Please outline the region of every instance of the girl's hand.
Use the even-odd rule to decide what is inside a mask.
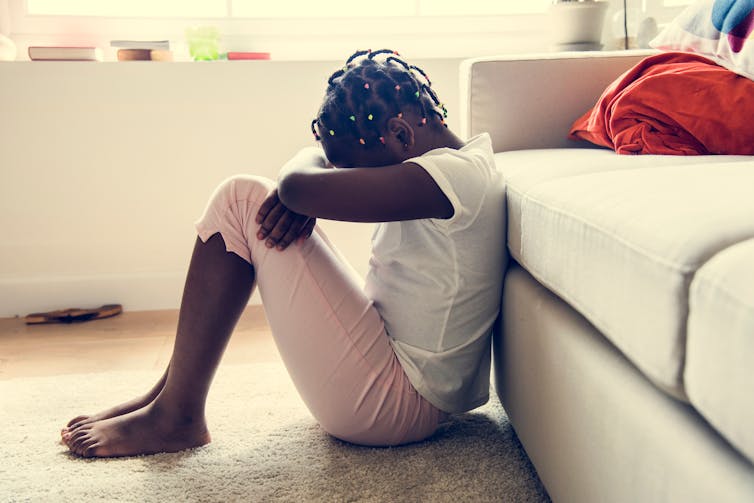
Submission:
[[[265,245],[269,248],[275,247],[281,251],[288,247],[296,239],[304,240],[311,236],[317,219],[296,213],[285,207],[278,197],[277,188],[265,199],[260,207],[255,220],[261,226],[256,237],[261,240],[266,239]]]

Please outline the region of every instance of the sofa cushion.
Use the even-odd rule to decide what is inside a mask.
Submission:
[[[584,149],[498,153],[497,160],[506,175],[509,213],[509,245],[512,256],[538,280],[577,309],[654,382],[678,398],[686,399],[681,376],[685,354],[686,322],[688,311],[688,286],[696,270],[712,255],[732,244],[754,236],[754,199],[750,198],[750,187],[754,185],[754,159],[740,156],[690,157],[658,156],[618,156],[609,151]]]
[[[691,284],[685,384],[690,401],[728,440],[754,462],[754,374],[751,369],[754,358],[754,239],[727,248],[716,255],[697,272]]]

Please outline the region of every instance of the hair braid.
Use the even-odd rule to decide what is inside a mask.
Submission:
[[[325,98],[317,116],[311,123],[311,129],[317,141],[332,137],[344,138],[369,148],[386,143],[381,133],[388,119],[395,116],[402,117],[402,111],[414,110],[421,115],[420,127],[437,118],[444,125],[447,111],[431,87],[431,82],[423,70],[402,60],[397,52],[389,49],[381,49],[376,51],[360,50],[355,52],[346,60],[345,65],[330,75]]]

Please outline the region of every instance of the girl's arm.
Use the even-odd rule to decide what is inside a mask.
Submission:
[[[282,168],[278,182],[278,196],[284,205],[295,213],[324,219],[364,222],[376,222],[406,220],[426,218],[450,218],[454,211],[450,202],[430,175],[417,164],[409,162],[374,168],[357,168],[325,169],[329,164],[323,150],[314,147],[303,150]]]
[[[277,187],[266,197],[256,215],[256,223],[260,224],[256,237],[261,240],[265,240],[266,246],[283,250],[296,240],[305,239],[311,236],[316,222],[316,218],[294,212],[281,202]],[[321,149],[312,147],[301,150],[296,156],[286,163],[281,170],[281,177],[285,172],[305,167],[326,168],[329,164]]]

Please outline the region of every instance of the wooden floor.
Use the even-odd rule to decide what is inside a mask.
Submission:
[[[73,324],[59,324],[27,326],[21,318],[0,318],[0,379],[79,373],[88,373],[112,370],[161,370],[165,368],[171,357],[178,314],[178,310],[160,311],[125,312],[112,318]],[[249,306],[238,323],[223,360],[225,364],[279,361],[279,357],[261,306]]]

